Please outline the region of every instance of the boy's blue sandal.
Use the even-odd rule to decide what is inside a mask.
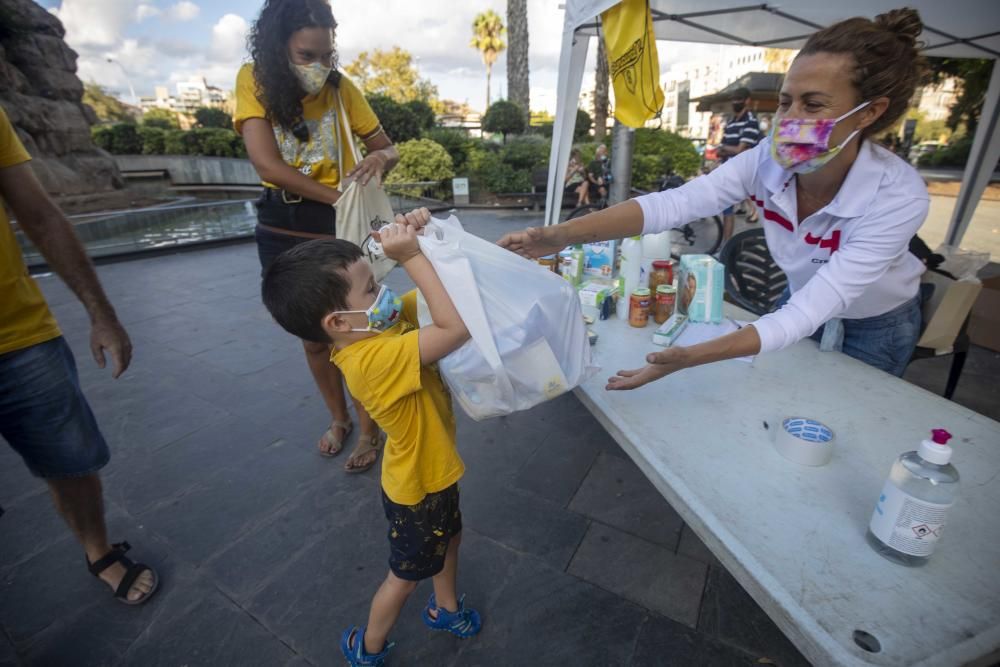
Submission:
[[[464,608],[464,595],[459,599],[457,612],[450,612],[437,606],[435,595],[432,593],[426,606],[422,613],[423,622],[431,629],[447,631],[461,638],[468,638],[478,634],[482,626],[480,615],[474,610]],[[430,614],[431,610],[437,610],[437,618],[433,618]]]
[[[341,648],[344,655],[351,667],[382,667],[394,643],[387,642],[381,652],[374,654],[367,653],[364,648],[364,635],[366,627],[352,627],[344,631],[341,641]],[[353,638],[353,647],[351,641]]]

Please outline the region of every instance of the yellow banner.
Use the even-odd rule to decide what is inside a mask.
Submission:
[[[615,117],[619,122],[634,128],[642,127],[646,121],[658,115],[663,108],[664,98],[659,82],[659,66],[656,42],[648,0],[624,0],[602,14],[602,24],[611,80],[615,95]]]

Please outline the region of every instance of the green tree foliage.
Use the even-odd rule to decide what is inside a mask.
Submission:
[[[345,67],[346,73],[352,78],[366,95],[384,95],[399,103],[403,103],[418,100],[429,102],[437,97],[437,88],[429,80],[420,78],[418,68],[414,65],[412,53],[395,46],[388,50],[362,51],[354,61]]]
[[[540,136],[529,134],[512,138],[503,148],[501,152],[501,157],[504,163],[509,164],[513,169],[526,172],[530,175],[532,171],[547,164],[550,150],[551,142]]]
[[[578,107],[576,114],[573,137],[575,142],[585,140],[589,137],[592,124],[592,119],[589,113]]]
[[[472,26],[473,36],[469,45],[480,53],[487,70],[487,83],[486,106],[490,107],[490,90],[492,67],[501,52],[506,49],[506,44],[502,38],[506,30],[500,16],[491,9],[476,15]]]
[[[109,125],[99,125],[91,128],[91,137],[97,147],[106,151],[111,152],[112,140],[112,127]]]
[[[372,95],[367,98],[369,103],[385,131],[394,143],[400,143],[419,138],[424,130],[428,129],[433,123],[433,113],[431,113],[430,125],[425,125],[428,119],[421,106],[410,103],[402,104],[385,95]]]
[[[649,190],[657,186],[661,177],[670,171],[687,178],[697,174],[701,164],[701,159],[690,140],[670,131],[647,128],[640,128],[635,131],[634,151],[632,169],[632,184],[637,188]]]
[[[400,161],[387,177],[386,183],[406,183],[436,181],[441,181],[452,178],[455,174],[451,157],[445,148],[431,139],[412,139],[402,143],[397,146],[400,156]]]
[[[164,153],[168,155],[183,155],[187,154],[187,149],[185,139],[187,132],[177,129],[165,130],[164,141]]]
[[[217,128],[232,129],[233,125],[232,116],[221,109],[207,107],[203,107],[196,110],[194,115],[198,127],[205,128]]]
[[[139,134],[135,125],[130,123],[119,123],[114,125],[110,126],[110,133],[109,150],[112,154],[127,155],[142,154],[143,141]]]
[[[451,155],[454,171],[461,176],[466,169],[469,152],[474,144],[464,130],[452,128],[433,128],[424,133],[425,137],[441,145]]]
[[[436,121],[436,116],[434,111],[428,102],[421,100],[411,100],[403,105],[412,112],[416,118],[419,127],[424,131],[428,130],[434,126]]]
[[[498,132],[502,134],[505,142],[509,134],[522,134],[526,129],[526,123],[524,111],[512,101],[501,100],[489,106],[482,119],[482,130],[489,132]]]
[[[167,131],[157,127],[141,126],[138,131],[142,141],[142,154],[147,155],[163,155],[165,148],[164,144],[165,136]]]
[[[955,137],[945,146],[932,153],[921,156],[919,160],[919,166],[926,167],[938,167],[943,166],[962,167],[966,166],[971,149],[973,138],[970,134],[964,134]]]
[[[994,61],[989,59],[939,58],[930,57],[928,61],[930,68],[930,82],[936,84],[949,77],[956,77],[959,81],[961,89],[955,103],[951,109],[947,122],[948,127],[954,131],[963,123],[969,135],[973,135],[980,119],[986,92],[992,72]]]
[[[176,113],[167,109],[158,108],[154,108],[145,112],[142,119],[143,124],[150,127],[158,127],[166,130],[173,129],[179,129],[180,125]]]
[[[135,123],[134,115],[130,114],[126,105],[106,92],[103,87],[94,82],[85,83],[82,101],[93,109],[99,120],[106,122],[116,122]]]

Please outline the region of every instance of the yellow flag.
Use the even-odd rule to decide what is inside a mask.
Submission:
[[[625,125],[636,128],[644,125],[645,121],[655,117],[663,109],[664,97],[659,82],[659,66],[655,35],[648,0],[624,0],[602,14],[602,24],[611,80],[615,95],[615,118]]]

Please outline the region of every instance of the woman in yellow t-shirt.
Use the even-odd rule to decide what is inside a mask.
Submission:
[[[354,84],[338,72],[334,34],[337,24],[326,0],[266,0],[249,38],[253,62],[242,67],[237,77],[235,128],[243,137],[249,157],[266,187],[258,205],[258,224],[255,234],[263,273],[277,255],[291,247],[315,238],[336,237],[335,204],[340,197],[341,175],[366,183],[372,179],[380,183],[384,174],[398,161],[398,153],[362,94]],[[329,345],[303,341],[308,364],[333,419],[318,444],[321,453],[329,457],[338,454],[353,427],[348,414],[342,375],[330,361]],[[355,401],[361,433],[358,445],[344,466],[348,472],[362,472],[375,464],[381,440],[378,428],[360,404]],[[368,155],[356,165],[351,151],[341,140],[349,131],[362,138]],[[346,117],[341,117],[339,95]]]

